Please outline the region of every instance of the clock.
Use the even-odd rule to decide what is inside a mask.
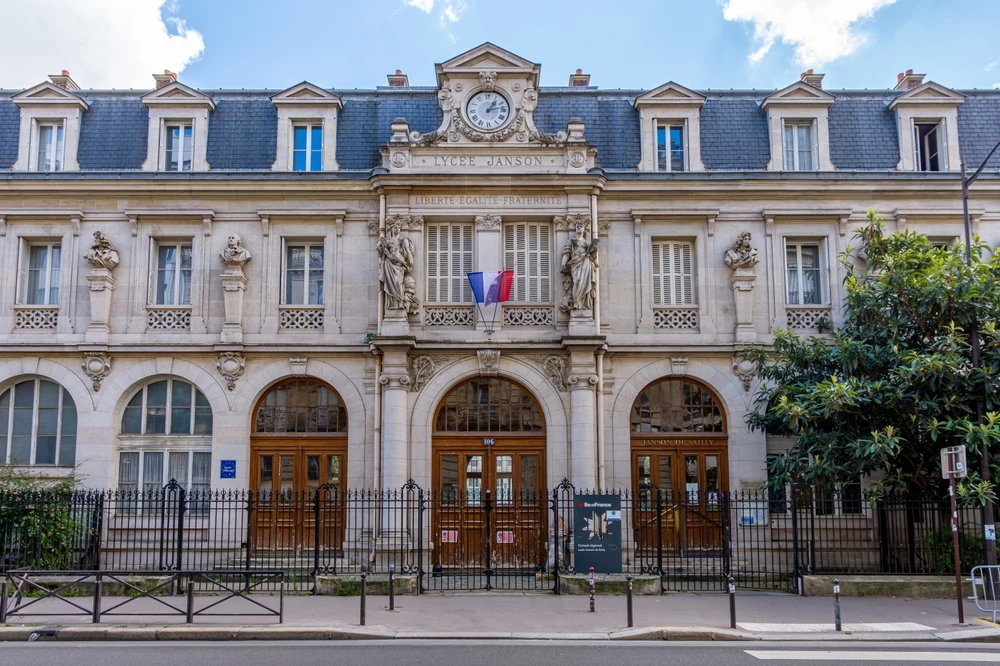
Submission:
[[[466,114],[471,125],[480,130],[491,131],[498,130],[508,122],[511,116],[510,104],[507,98],[501,94],[491,91],[481,91],[470,97],[466,105]]]

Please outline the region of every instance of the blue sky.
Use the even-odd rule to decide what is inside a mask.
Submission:
[[[46,75],[67,68],[82,87],[148,88],[153,70],[172,69],[189,85],[202,88],[284,88],[305,79],[325,87],[364,88],[386,85],[385,75],[398,68],[408,74],[411,85],[434,85],[434,64],[488,40],[542,65],[542,85],[564,85],[577,67],[592,75],[591,84],[604,88],[652,88],[670,79],[693,88],[780,88],[798,79],[800,72],[810,67],[826,74],[827,88],[885,88],[894,85],[897,73],[909,67],[951,88],[989,88],[1000,84],[1000,0],[639,0],[559,2],[548,0],[369,0],[364,2],[240,0],[0,0],[0,8],[7,14],[5,46],[0,44],[0,88],[21,88],[44,80]],[[31,35],[43,17],[56,36],[40,49]],[[65,30],[68,46],[58,37]]]

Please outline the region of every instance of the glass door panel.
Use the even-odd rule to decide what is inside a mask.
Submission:
[[[258,489],[262,495],[270,495],[272,491],[273,473],[273,455],[262,455],[260,458],[260,464],[258,485]]]
[[[468,506],[479,506],[483,483],[483,456],[479,455],[466,455],[466,498]]]
[[[520,458],[520,488],[518,489],[523,500],[535,502],[539,499],[538,480],[538,455],[522,455]]]
[[[317,491],[320,485],[320,461],[321,457],[318,455],[309,455],[304,457],[306,458],[306,485],[309,497],[312,497],[314,492]]]
[[[497,505],[508,505],[512,503],[513,497],[513,456],[509,455],[500,455],[495,457],[495,469],[496,473],[495,484],[495,499]]]
[[[686,502],[698,502],[700,498],[700,493],[698,456],[688,455],[684,457],[684,463],[685,485],[684,490]]]

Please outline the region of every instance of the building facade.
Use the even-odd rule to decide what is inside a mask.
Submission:
[[[1000,91],[954,91],[908,71],[891,90],[830,92],[814,72],[779,91],[696,91],[671,82],[649,91],[601,90],[578,70],[567,87],[541,88],[538,65],[488,43],[436,66],[435,88],[410,87],[399,71],[376,90],[332,91],[304,82],[283,91],[198,91],[164,73],[150,92],[81,90],[65,72],[27,90],[0,93],[0,329],[0,447],[4,461],[55,476],[75,470],[86,487],[156,489],[172,478],[190,489],[308,490],[327,483],[347,488],[399,488],[410,478],[423,488],[478,493],[552,488],[566,477],[578,488],[636,488],[645,482],[691,496],[756,487],[766,478],[766,456],[789,443],[747,429],[744,416],[754,408],[755,371],[736,360],[744,344],[770,344],[778,327],[822,337],[842,322],[844,270],[838,259],[872,208],[894,229],[911,229],[947,243],[963,236],[959,164],[977,167],[1000,135]],[[971,200],[972,229],[994,248],[1000,245],[1000,159],[994,157]],[[475,304],[466,273],[514,270],[511,301],[485,307]]]

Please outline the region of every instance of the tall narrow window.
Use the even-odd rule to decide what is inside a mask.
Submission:
[[[26,246],[26,256],[22,256],[22,260],[26,264],[19,267],[21,286],[20,284],[18,303],[26,305],[59,305],[59,292],[61,257],[61,246],[58,242],[47,244],[31,244]]]
[[[692,244],[688,242],[666,241],[653,241],[652,246],[653,297],[654,306],[669,306],[694,305],[694,298]]]
[[[530,303],[547,303],[552,301],[551,290],[552,269],[551,264],[551,228],[549,224],[520,222],[504,224],[505,270],[515,270],[510,299],[515,302]]]
[[[939,122],[933,123],[914,123],[915,166],[917,171],[941,171],[940,139],[941,135]]]
[[[427,261],[426,265],[427,283],[427,303],[472,303],[471,288],[466,275],[473,270],[473,225],[468,223],[455,224],[430,224],[426,226]]]
[[[159,243],[156,248],[157,265],[156,276],[155,305],[191,305],[192,258],[193,254],[191,244],[175,243]]]
[[[192,157],[193,129],[191,124],[167,124],[165,128],[166,144],[164,164],[164,171],[192,171]]]
[[[788,305],[820,305],[824,303],[821,244],[817,243],[805,243],[786,241],[786,274]]]
[[[784,126],[784,166],[785,170],[808,171],[816,169],[814,127],[812,122],[786,122]]]
[[[64,144],[64,128],[62,122],[44,122],[38,124],[38,140],[36,166],[36,171],[62,171]]]
[[[294,133],[293,150],[293,171],[322,171],[322,149],[323,129],[321,124],[307,124],[305,125],[296,125],[292,128]]]
[[[686,171],[686,165],[684,126],[680,124],[658,124],[657,129],[657,171]]]
[[[0,393],[0,463],[8,463],[16,465],[74,465],[75,459],[77,424],[77,414],[73,400],[62,386],[43,379],[30,379],[20,382]]]
[[[284,305],[324,305],[324,247],[322,243],[313,244],[286,244],[285,271],[285,282]]]

